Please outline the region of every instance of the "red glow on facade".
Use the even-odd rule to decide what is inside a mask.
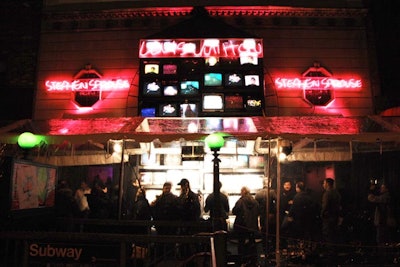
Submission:
[[[277,89],[292,89],[315,90],[324,90],[333,89],[337,90],[342,89],[351,89],[353,90],[362,88],[362,81],[359,79],[352,79],[354,78],[346,79],[340,79],[329,77],[313,77],[291,78],[279,78],[281,77],[275,79],[275,85]]]
[[[139,55],[140,58],[162,58],[171,57],[175,58],[180,57],[189,57],[204,58],[213,56],[214,57],[229,57],[233,58],[246,57],[250,57],[263,58],[263,47],[261,39],[179,39],[177,40],[141,40],[140,44]]]
[[[111,80],[95,79],[91,79],[87,80],[79,80],[69,81],[65,80],[61,81],[53,80],[48,80],[44,83],[48,92],[66,92],[87,91],[108,91],[125,90],[129,89],[130,85],[129,80],[125,79],[115,79]]]

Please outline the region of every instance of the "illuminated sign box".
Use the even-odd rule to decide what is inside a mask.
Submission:
[[[275,78],[275,84],[278,89],[294,89],[311,90],[316,89],[314,90],[329,89],[357,89],[362,87],[362,81],[359,79],[341,79],[329,77],[317,78],[319,77],[303,77],[301,78]]]
[[[234,38],[230,39],[179,39],[157,40],[140,40],[139,58],[170,58],[189,57],[202,58],[211,57],[234,58],[251,59],[251,62],[258,58],[263,58],[263,46],[262,39],[244,38],[246,39]]]

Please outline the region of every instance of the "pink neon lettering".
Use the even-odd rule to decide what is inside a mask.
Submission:
[[[201,42],[201,40],[173,41],[170,40],[166,41],[148,40],[150,41],[142,41],[140,45],[139,54],[140,58],[163,57],[207,57],[211,56],[224,57],[239,57],[244,54],[253,54],[258,56],[256,57],[263,57],[263,49],[261,41],[253,39],[233,40],[206,39]]]
[[[322,78],[277,78],[275,80],[275,84],[278,89],[301,89],[305,90],[316,89],[353,89],[362,87],[362,81],[359,79],[348,79]]]
[[[55,81],[47,80],[45,83],[48,92],[55,92],[60,91],[58,92],[73,91],[107,91],[120,90],[129,89],[130,85],[128,80],[124,79],[108,80],[93,79],[89,80],[75,80],[71,82],[67,81]]]

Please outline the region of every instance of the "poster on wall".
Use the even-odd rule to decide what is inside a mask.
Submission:
[[[55,166],[47,165],[25,161],[14,161],[12,172],[13,170],[11,186],[11,210],[15,211],[18,210],[33,209],[37,208],[54,207],[55,203],[55,188],[57,180],[57,169]]]

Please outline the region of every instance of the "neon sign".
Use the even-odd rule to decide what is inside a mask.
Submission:
[[[263,47],[261,39],[180,39],[178,40],[142,40],[140,44],[139,55],[140,58],[167,57],[212,57],[210,56],[219,57],[230,57],[235,58],[253,56],[251,57],[262,58],[263,56]]]
[[[98,79],[92,79],[88,80],[60,81],[46,80],[45,84],[47,91],[52,92],[66,92],[71,91],[69,92],[84,91],[109,91],[122,90],[129,89],[130,85],[129,80],[125,79],[106,80]]]
[[[341,89],[356,89],[362,87],[362,81],[359,79],[337,79],[329,77],[304,77],[302,78],[275,78],[275,84],[278,89],[293,89],[316,90]]]

